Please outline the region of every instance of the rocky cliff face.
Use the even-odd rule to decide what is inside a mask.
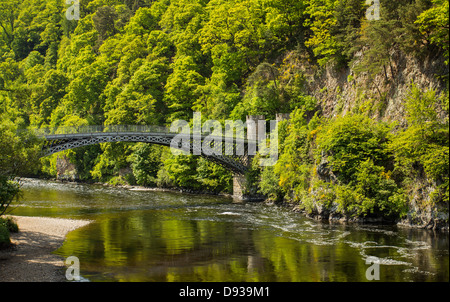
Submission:
[[[415,57],[392,52],[391,63],[382,72],[376,75],[371,75],[366,72],[357,74],[354,70],[358,63],[358,59],[354,62],[350,68],[342,68],[328,67],[322,71],[300,55],[291,53],[286,56],[286,60],[290,61],[293,67],[302,72],[306,79],[305,88],[309,94],[314,96],[319,101],[323,116],[330,117],[351,112],[367,113],[371,117],[384,121],[394,121],[405,122],[404,100],[408,93],[412,81],[422,89],[435,89],[439,93],[445,89],[444,77],[448,77],[449,67],[444,63],[445,59],[441,56],[433,58],[429,57],[421,60]],[[356,54],[356,58],[362,58],[362,52]]]
[[[401,125],[406,125],[405,99],[409,92],[412,81],[422,90],[431,89],[436,90],[438,95],[446,89],[444,78],[448,78],[449,69],[442,56],[419,59],[412,56],[396,53],[392,53],[391,62],[382,72],[376,75],[371,75],[367,72],[356,74],[354,68],[358,63],[358,58],[350,68],[337,69],[333,67],[328,67],[322,70],[307,60],[307,56],[303,56],[293,52],[285,57],[284,62],[298,72],[302,73],[305,79],[304,87],[308,94],[313,95],[318,101],[322,115],[329,118],[350,113],[363,113],[377,120],[389,122],[396,121]],[[434,204],[433,199],[433,193],[438,185],[425,179],[417,179],[411,186],[411,195],[410,208],[406,218],[399,222],[399,224],[422,228],[449,230],[449,213],[448,204]],[[344,217],[333,212],[333,208],[328,209],[318,206],[310,215],[318,219],[345,222],[355,221],[362,222],[374,222],[370,219]],[[323,157],[324,163],[320,163],[317,168],[324,181],[332,181],[332,171],[324,164],[328,161]],[[355,57],[362,59],[362,53],[358,53]],[[445,119],[445,113],[441,112],[441,117]]]
[[[56,165],[57,173],[57,178],[58,180],[69,181],[75,181],[79,180],[79,176],[75,165],[69,161],[71,160],[64,155],[57,157]]]
[[[448,204],[438,203],[437,204],[433,202],[433,195],[437,184],[428,182],[428,181],[421,179],[417,179],[413,186],[411,195],[412,197],[409,204],[409,210],[405,218],[398,222],[401,225],[414,227],[418,228],[435,229],[443,230],[449,232],[449,211]]]

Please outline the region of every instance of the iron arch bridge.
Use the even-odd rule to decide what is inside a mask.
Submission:
[[[171,132],[168,128],[160,126],[122,125],[111,125],[109,126],[90,126],[70,127],[46,128],[34,130],[37,136],[45,138],[45,142],[42,148],[41,157],[47,156],[62,151],[79,147],[110,142],[141,142],[166,146],[182,150],[191,154],[197,154],[205,158],[222,166],[236,174],[243,175],[248,169],[250,163],[249,148],[249,144],[256,143],[245,139],[234,139],[227,144],[224,137],[202,135],[196,138],[201,141],[201,144],[195,143],[192,134],[186,134]],[[206,138],[209,143],[212,139],[221,140],[221,144],[210,143],[210,147],[214,152],[205,152],[202,146]],[[173,141],[175,137],[184,139],[175,145]],[[239,148],[240,152],[236,152]]]

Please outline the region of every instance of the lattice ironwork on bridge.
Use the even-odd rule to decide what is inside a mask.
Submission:
[[[230,139],[226,142],[225,137],[216,137],[204,135],[195,138],[201,142],[195,141],[193,134],[183,134],[170,132],[168,128],[159,126],[142,126],[138,125],[126,126],[121,125],[119,126],[93,126],[50,128],[41,129],[34,131],[40,136],[45,137],[46,141],[43,146],[42,152],[42,156],[47,156],[62,151],[79,147],[102,143],[115,142],[140,142],[161,145],[175,148],[205,157],[209,160],[214,162],[237,174],[244,174],[248,169],[250,163],[249,148],[249,144],[255,144],[255,142],[237,138]],[[202,146],[204,146],[205,139],[208,139],[212,152],[206,152]],[[178,144],[174,144],[173,141],[176,136],[183,139]],[[214,139],[221,144],[210,142]]]

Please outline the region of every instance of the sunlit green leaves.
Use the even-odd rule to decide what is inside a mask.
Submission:
[[[423,33],[427,33],[429,35],[431,43],[443,48],[447,59],[447,63],[448,65],[449,49],[449,2],[444,0],[433,0],[433,7],[425,11],[418,17],[416,23],[420,24],[420,29]]]
[[[443,120],[439,118],[439,112],[445,110],[444,96],[437,96],[434,90],[421,91],[416,85],[412,84],[410,92],[405,105],[407,111],[408,127],[398,131],[389,147],[395,155],[395,171],[401,175],[407,180],[418,177],[422,178],[424,176],[431,182],[436,182],[439,188],[440,197],[437,199],[448,202],[449,172],[448,164],[449,144],[448,119]]]
[[[371,159],[379,165],[386,163],[387,158],[386,145],[389,128],[381,123],[379,124],[368,118],[360,115],[349,115],[335,119],[324,127],[317,135],[317,144],[318,146],[317,157],[321,156],[324,151],[329,157],[330,163],[333,167],[333,171],[336,172],[339,179],[344,182],[349,182],[353,180],[360,162]]]
[[[200,94],[200,88],[204,83],[204,77],[197,71],[199,67],[195,64],[194,60],[191,56],[178,57],[172,66],[173,71],[168,78],[165,89],[164,101],[168,107],[171,113],[169,120],[170,121],[178,119],[189,120],[192,116],[192,107],[194,102]]]
[[[17,132],[19,128],[20,122],[13,123],[3,113],[0,117],[0,174],[0,215],[2,215],[11,202],[19,195],[19,185],[14,181],[17,176],[25,176],[29,173],[35,172],[38,166],[38,156],[40,149],[40,141],[33,135],[25,131]]]

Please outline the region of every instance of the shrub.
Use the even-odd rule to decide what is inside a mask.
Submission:
[[[197,160],[197,181],[201,184],[202,188],[212,191],[217,192],[223,192],[230,193],[233,191],[232,184],[232,173],[228,171],[223,167],[215,163],[200,157]]]
[[[109,185],[116,186],[124,186],[129,184],[123,176],[114,176],[107,182]]]
[[[282,195],[281,194],[281,189],[279,185],[279,177],[274,171],[274,167],[270,166],[264,168],[261,174],[261,179],[259,183],[259,188],[260,188],[259,192],[267,196],[270,200],[277,201],[279,200]]]
[[[153,145],[140,143],[133,147],[133,153],[129,156],[127,160],[131,165],[132,171],[138,185],[145,186],[155,186],[157,178],[157,173],[161,165],[161,150],[160,146]]]
[[[0,248],[6,247],[11,244],[10,239],[10,235],[8,230],[6,226],[2,224],[0,224]]]
[[[17,199],[20,193],[20,188],[18,183],[14,181],[8,179],[8,177],[5,177],[0,174],[0,215],[4,214],[9,206],[13,201],[13,200]]]
[[[347,185],[334,185],[336,196],[335,202],[338,206],[337,211],[342,214],[348,215],[349,214],[356,215],[361,212],[360,207],[364,204],[366,208],[369,200],[367,200],[363,203],[364,197],[357,193],[351,186]]]
[[[449,184],[449,139],[448,120],[448,95],[438,96],[434,90],[421,91],[416,85],[412,84],[408,96],[405,101],[405,105],[407,114],[408,127],[401,129],[394,134],[388,147],[395,156],[395,167],[394,171],[405,184],[420,178],[425,178],[431,182],[435,182],[437,186],[435,202],[442,201],[448,204],[449,196],[448,190]],[[438,114],[443,111],[447,116],[444,120]]]
[[[385,172],[384,167],[374,165],[372,160],[368,159],[360,164],[356,176],[355,191],[361,195],[362,200],[359,204],[358,208],[358,212],[363,214],[372,213],[381,213],[385,216],[396,215],[401,217],[406,211],[406,199],[393,179],[391,179],[391,172]]]
[[[385,166],[388,162],[388,155],[386,146],[389,129],[388,125],[383,123],[378,123],[367,117],[360,115],[348,115],[343,117],[339,117],[325,125],[323,129],[317,133],[317,143],[316,158],[319,163],[323,154],[327,155],[331,166],[335,175],[344,183],[348,183],[356,180],[357,169],[361,162],[371,159],[377,166]]]
[[[6,227],[9,232],[13,232],[16,233],[19,231],[17,223],[15,222],[13,218],[9,217],[1,218],[0,216],[0,225],[2,225]]]
[[[294,190],[296,195],[302,195],[300,191],[309,189],[309,182],[311,177],[313,161],[310,155],[312,146],[312,137],[311,133],[314,132],[319,123],[316,116],[308,123],[306,117],[306,112],[302,109],[298,109],[293,111],[288,125],[286,129],[282,129],[281,142],[279,150],[281,151],[278,162],[274,166],[273,172],[279,178],[278,182],[279,190],[274,190],[274,175],[270,174],[270,170],[263,173],[262,182],[265,194],[271,193],[279,196],[280,193],[289,194]]]

